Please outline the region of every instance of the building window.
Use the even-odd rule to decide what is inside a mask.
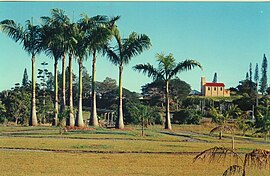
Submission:
[[[222,92],[222,87],[220,89]]]
[[[210,91],[210,87],[208,87],[208,91]]]
[[[216,91],[216,87],[214,87],[214,91]]]

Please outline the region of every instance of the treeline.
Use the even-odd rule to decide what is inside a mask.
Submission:
[[[72,22],[62,9],[51,9],[51,16],[46,16],[40,17],[41,21],[40,25],[34,25],[32,20],[27,20],[24,26],[9,19],[5,20],[0,23],[0,28],[2,32],[6,34],[17,43],[21,44],[24,50],[31,55],[32,66],[31,85],[25,85],[18,87],[7,93],[2,93],[2,97],[10,97],[11,92],[15,94],[30,90],[31,94],[29,102],[29,92],[27,95],[28,99],[26,101],[31,104],[29,113],[23,110],[22,111],[24,115],[30,115],[28,122],[30,126],[34,126],[38,125],[37,109],[45,109],[46,104],[46,96],[49,96],[47,102],[53,101],[52,124],[57,125],[65,119],[65,125],[81,127],[85,125],[98,126],[97,106],[102,107],[103,104],[97,104],[96,62],[99,54],[106,56],[111,63],[119,68],[119,78],[117,89],[117,102],[116,115],[117,117],[115,126],[120,129],[124,128],[123,104],[125,89],[123,91],[122,78],[124,72],[124,68],[129,62],[133,58],[151,47],[150,38],[146,35],[133,32],[126,38],[122,38],[119,28],[116,24],[120,17],[118,16],[110,18],[106,16],[100,15],[89,17],[85,14],[76,22]],[[181,71],[190,70],[194,67],[202,67],[199,63],[193,60],[186,60],[177,64],[172,54],[167,55],[161,54],[157,54],[158,68],[154,68],[150,63],[135,65],[134,70],[141,71],[148,74],[154,80],[161,80],[164,84],[165,90],[164,94],[165,98],[165,128],[171,129],[169,106],[170,102],[169,95],[169,81]],[[39,88],[36,84],[36,77],[35,73],[36,69],[35,61],[39,53],[44,53],[49,57],[54,58],[54,74],[49,73],[47,69],[43,68],[38,70],[38,77],[42,82]],[[83,61],[90,56],[92,57],[91,87],[88,83],[83,85],[83,80],[90,78],[88,76],[83,78]],[[78,85],[74,87],[74,79],[72,71],[72,60],[75,59],[79,64]],[[91,107],[91,111],[88,125],[83,120],[83,100]],[[47,78],[52,82],[53,75],[53,92],[45,92],[46,87],[45,83]],[[42,89],[43,103],[37,102],[37,96],[39,96]],[[61,60],[62,68],[61,77],[59,77],[58,64]],[[90,93],[83,94],[83,87],[88,90],[91,89]],[[73,91],[79,91],[75,100]],[[1,112],[10,112],[12,111],[2,108]],[[46,86],[52,89],[52,84]],[[77,102],[76,113],[74,107]],[[66,65],[66,60],[68,60],[68,68]],[[47,63],[43,63],[44,68]],[[87,96],[90,100],[85,99]],[[21,115],[14,115],[18,117]]]

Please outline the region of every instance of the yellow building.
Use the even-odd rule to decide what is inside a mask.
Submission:
[[[207,82],[205,81],[205,77],[201,77],[201,95],[204,96],[219,97],[217,96],[228,97],[230,96],[230,90],[226,89],[225,90],[225,86],[224,83],[219,83]]]

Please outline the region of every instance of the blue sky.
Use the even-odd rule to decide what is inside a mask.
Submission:
[[[133,91],[140,92],[141,86],[152,81],[150,78],[132,70],[133,65],[149,62],[156,65],[155,57],[156,53],[173,54],[177,63],[186,59],[194,59],[200,62],[203,67],[203,71],[196,68],[192,71],[187,72],[183,72],[178,75],[181,79],[189,83],[193,89],[200,90],[200,77],[205,76],[207,81],[212,81],[214,73],[217,72],[218,76],[218,81],[224,82],[227,88],[237,86],[239,81],[245,78],[245,74],[249,69],[249,63],[252,62],[254,71],[255,64],[258,63],[260,70],[263,54],[265,53],[268,59],[270,55],[270,3],[266,2],[262,3],[246,3],[196,2],[0,2],[0,20],[8,19],[12,19],[22,24],[29,19],[34,18],[34,23],[38,25],[40,16],[49,16],[51,8],[59,8],[64,10],[75,21],[80,18],[80,14],[85,13],[90,16],[101,15],[115,16],[120,15],[121,19],[117,22],[122,38],[127,37],[130,33],[134,31],[140,34],[144,33],[150,37],[152,44],[151,48],[133,59],[124,69],[123,86]],[[0,34],[0,90],[9,89],[17,82],[21,83],[24,68],[27,68],[29,79],[31,74],[31,57],[24,52],[21,46],[10,39],[5,34]],[[110,63],[106,58],[98,55],[97,70],[97,80],[101,81],[108,77],[118,80],[118,68]],[[40,67],[40,63],[44,61],[49,62],[49,70],[53,71],[53,60],[42,54],[36,57],[36,67]],[[91,57],[83,64],[91,74]],[[78,76],[78,65],[74,60],[74,71]],[[61,68],[61,62],[58,67]]]

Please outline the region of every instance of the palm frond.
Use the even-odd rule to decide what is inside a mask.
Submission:
[[[210,131],[209,135],[213,135],[213,133],[218,132],[223,132],[232,131],[237,127],[226,125],[220,125],[214,128]]]
[[[109,46],[108,45],[104,45],[103,47],[104,49],[103,51],[103,55],[107,55],[107,56],[110,62],[111,61],[114,65],[118,66],[116,65],[120,65],[120,59],[119,54],[117,50],[115,50]]]
[[[155,80],[160,78],[163,79],[163,78],[159,71],[155,68],[149,63],[145,64],[139,64],[133,67],[134,70],[140,72],[144,73],[142,74],[147,74],[147,76],[154,79]]]
[[[91,30],[86,37],[87,42],[90,50],[93,51],[95,51],[93,50],[100,52],[103,48],[104,50],[104,45],[106,45],[109,41],[111,37],[111,31],[104,27],[98,27],[98,28]]]
[[[256,149],[251,152],[247,154],[246,153],[245,160],[246,166],[250,165],[257,168],[265,168],[267,165],[270,166],[270,150],[262,149]]]
[[[114,16],[116,17],[112,17],[109,19],[108,26],[109,29],[112,29],[114,25],[115,26],[116,25],[116,21],[120,19],[120,16]]]
[[[4,33],[6,34],[16,42],[20,41],[21,43],[23,40],[23,35],[24,31],[23,27],[19,24],[16,24],[15,21],[6,19],[6,20],[1,21],[0,24],[0,30]]]
[[[173,77],[179,73],[183,71],[187,71],[193,69],[195,67],[200,67],[198,68],[202,69],[202,67],[200,63],[194,60],[185,60],[185,61],[178,63],[176,67],[172,70],[169,76],[169,78],[172,78]]]
[[[41,17],[40,17],[42,25],[44,26],[45,25],[49,25],[51,21],[51,18],[47,16],[43,16]]]
[[[238,163],[239,158],[242,162],[242,160],[239,155],[235,152],[234,151],[233,149],[221,147],[215,147],[206,150],[197,155],[193,160],[194,162],[198,160],[204,160],[209,159],[209,162],[217,162],[224,161],[226,159],[227,155],[229,155],[235,159],[235,162]]]
[[[56,25],[63,24],[65,25],[66,24],[70,23],[70,19],[69,18],[65,13],[65,11],[61,9],[56,8],[51,10],[52,19],[52,23]]]
[[[243,172],[243,168],[241,166],[237,165],[233,165],[229,167],[223,174],[223,176],[232,176],[236,174],[241,174]]]
[[[133,32],[134,33],[131,33],[127,39],[123,39],[122,54],[122,61],[124,64],[128,64],[129,60],[133,57],[141,53],[146,49],[149,49],[151,45],[150,38],[146,35],[145,34],[139,35],[137,33]]]

